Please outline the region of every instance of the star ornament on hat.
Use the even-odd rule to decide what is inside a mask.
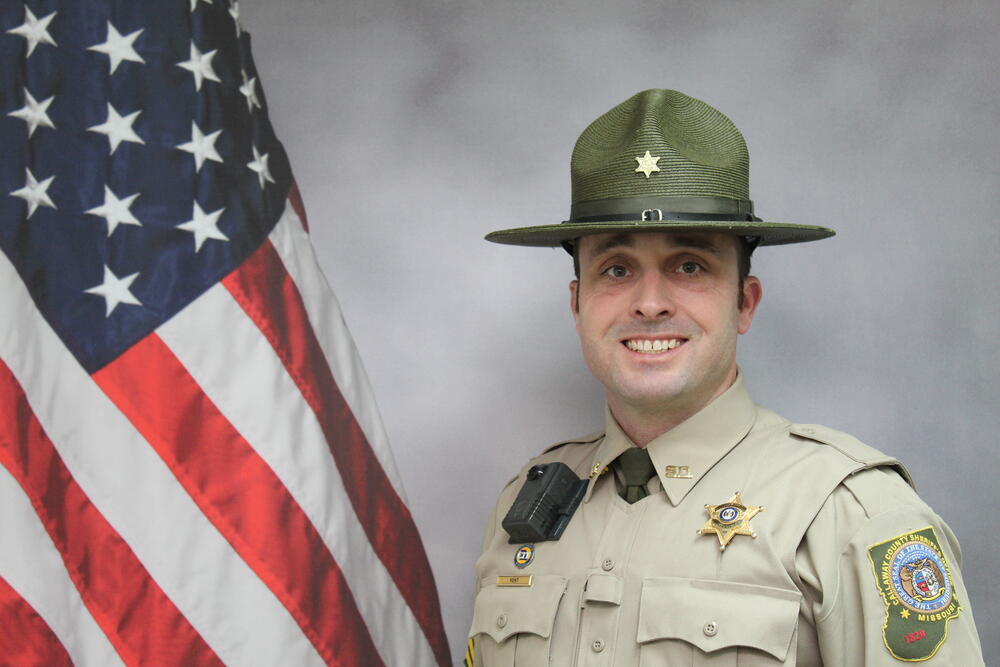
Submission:
[[[754,239],[758,245],[775,245],[818,240],[835,235],[832,229],[818,226],[765,221],[755,216],[749,193],[749,157],[744,138],[729,118],[704,102],[672,90],[656,89],[642,91],[596,119],[578,138],[571,160],[572,201],[569,219],[561,223],[494,231],[485,237],[491,242],[530,246],[559,246],[587,234],[658,231],[701,231],[731,233]]]
[[[641,172],[646,176],[647,180],[653,172],[659,172],[661,171],[657,164],[660,158],[652,156],[649,150],[646,150],[645,155],[640,157],[635,158],[639,165],[635,170],[637,172]]]

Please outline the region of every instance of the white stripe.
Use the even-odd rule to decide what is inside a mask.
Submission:
[[[309,236],[291,205],[286,201],[285,211],[269,237],[301,294],[307,314],[338,385],[346,401],[396,492],[405,503],[406,497],[368,378],[335,296],[319,266]]]
[[[374,550],[356,516],[317,419],[266,338],[222,285],[215,285],[179,315],[160,327],[158,333],[218,408],[269,465],[302,508],[323,539],[342,570],[369,631],[385,662],[391,665],[436,665],[429,645],[416,620]]]
[[[4,529],[0,543],[0,574],[45,621],[77,664],[104,665],[119,665],[123,664],[111,643],[86,609],[78,591],[67,573],[61,556],[43,527],[23,490],[7,469],[0,465],[0,525]]]
[[[5,254],[0,253],[0,352],[23,387],[35,413],[75,480],[100,512],[121,535],[163,590],[222,660],[231,665],[322,664],[322,660],[287,611],[211,525],[158,456],[83,370],[36,311],[26,289]]]

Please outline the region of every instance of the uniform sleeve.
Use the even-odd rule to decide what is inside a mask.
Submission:
[[[848,478],[831,494],[810,526],[796,554],[796,566],[813,613],[819,652],[826,667],[901,665],[916,660],[929,667],[983,665],[982,652],[960,568],[961,551],[953,532],[891,468],[866,469]]]

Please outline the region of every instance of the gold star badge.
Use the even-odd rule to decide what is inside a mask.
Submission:
[[[720,543],[720,550],[724,550],[735,535],[746,535],[755,539],[757,536],[750,526],[750,521],[758,514],[764,510],[764,506],[749,506],[741,503],[741,495],[738,490],[728,501],[719,505],[704,505],[710,517],[705,525],[697,531],[699,535],[716,534]]]
[[[651,173],[661,171],[657,164],[660,157],[652,157],[648,149],[643,157],[635,157],[639,165],[635,170],[635,172],[642,172],[648,180]]]

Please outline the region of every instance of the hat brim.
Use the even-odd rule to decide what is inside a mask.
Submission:
[[[756,237],[760,240],[757,245],[779,245],[819,240],[835,235],[835,231],[826,227],[776,222],[756,221],[727,221],[685,220],[681,219],[654,221],[620,220],[605,220],[594,222],[566,222],[558,224],[506,229],[492,232],[486,235],[484,239],[496,243],[527,246],[557,246],[582,236],[606,233],[704,231]]]

